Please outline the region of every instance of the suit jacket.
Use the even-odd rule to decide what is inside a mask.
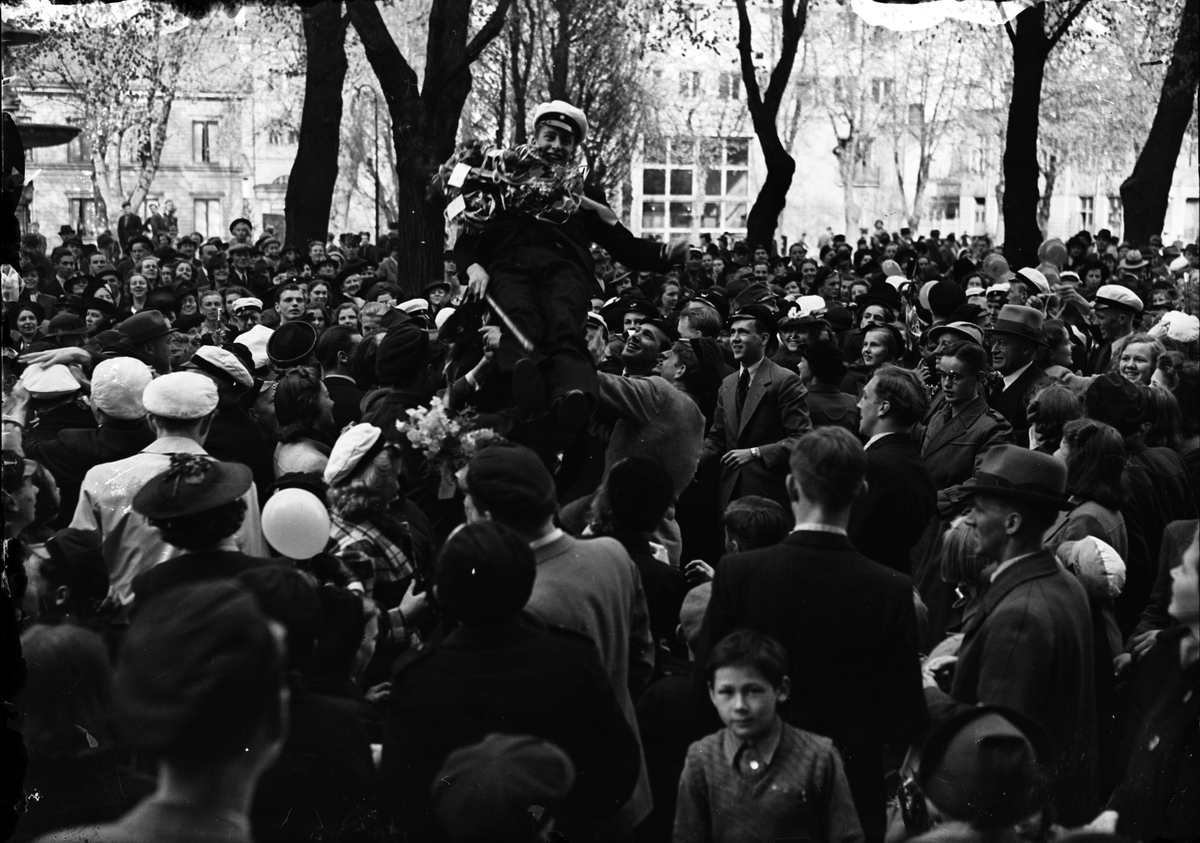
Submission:
[[[334,403],[333,414],[335,431],[342,431],[348,424],[357,423],[362,417],[361,401],[365,393],[357,385],[354,380],[343,376],[327,375],[324,381],[330,397]]]
[[[967,615],[950,698],[936,689],[928,689],[931,715],[939,719],[953,714],[963,706],[985,704],[1007,706],[1042,724],[1053,744],[1053,755],[1048,764],[1059,821],[1070,828],[1088,821],[1097,814],[1096,779],[1097,731],[1091,612],[1084,588],[1075,577],[1063,569],[1049,550],[1041,550],[1003,570],[988,587],[978,611]]]
[[[1026,403],[1030,392],[1042,382],[1047,380],[1045,372],[1036,365],[1030,365],[1007,389],[1003,388],[1003,381],[999,382],[998,388],[989,396],[989,405],[1006,419],[1012,427],[1017,444],[1028,448],[1030,423],[1027,417]]]
[[[912,443],[910,433],[904,432],[887,434],[866,447],[868,494],[854,505],[848,531],[850,539],[858,550],[873,561],[906,575],[912,572],[910,553],[936,512],[937,490],[929,470]]]
[[[481,741],[489,733],[529,734],[554,742],[571,757],[577,772],[576,784],[563,808],[564,820],[610,816],[627,800],[638,778],[639,748],[636,736],[621,711],[594,648],[587,639],[572,632],[544,628],[535,622],[516,619],[497,629],[460,628],[398,670],[393,679],[379,775],[381,807],[398,818],[427,826],[432,821],[429,803],[430,785],[450,751]]]
[[[940,490],[960,484],[970,478],[987,450],[997,445],[1014,443],[1012,426],[1002,415],[988,407],[983,398],[977,397],[955,416],[949,417],[949,405],[941,404],[932,409],[922,429],[918,429],[916,437],[921,443],[921,455],[929,469],[936,487]]]
[[[118,230],[118,240],[123,251],[127,251],[130,240],[135,236],[142,233],[145,226],[139,216],[131,213],[120,217],[117,224]]]
[[[1089,358],[1084,374],[1086,376],[1103,374],[1111,370],[1119,359],[1122,350],[1133,333],[1110,341],[1106,340],[1096,343]]]
[[[751,628],[774,637],[787,649],[794,696],[780,709],[785,720],[796,727],[832,738],[843,751],[847,777],[868,840],[883,840],[885,794],[881,745],[915,738],[926,725],[911,579],[865,558],[844,535],[797,530],[776,546],[725,557],[718,567],[697,647],[697,664],[704,664],[713,647],[734,629]],[[697,692],[705,694],[703,671],[698,671]]]
[[[719,504],[722,512],[732,499],[750,495],[761,495],[777,500],[788,509],[785,482],[791,450],[797,438],[812,429],[806,402],[807,391],[797,374],[764,359],[751,380],[740,418],[736,403],[737,382],[740,372],[736,371],[725,378],[720,388],[712,427],[705,443],[705,456],[710,459],[718,459],[731,450],[758,447],[762,457],[740,466],[722,466]]]

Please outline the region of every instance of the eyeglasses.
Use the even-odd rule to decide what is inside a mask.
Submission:
[[[941,381],[948,384],[953,387],[974,375],[969,374],[963,374],[939,371],[938,376]]]

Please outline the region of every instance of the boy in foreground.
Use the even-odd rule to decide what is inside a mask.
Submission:
[[[787,654],[778,642],[757,632],[743,629],[731,633],[714,648],[706,666],[710,696],[726,728],[691,745],[680,782],[673,838],[678,843],[789,839],[861,843],[863,834],[838,753],[829,739],[783,724],[776,708],[790,693]]]

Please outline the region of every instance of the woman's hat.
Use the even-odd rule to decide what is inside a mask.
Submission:
[[[1043,335],[1044,318],[1041,312],[1035,308],[1017,305],[1003,305],[992,329],[994,333],[1000,333],[1012,335],[1030,340],[1040,345],[1047,345]]]
[[[83,319],[72,313],[60,313],[50,320],[46,334],[46,338],[65,336],[83,335],[89,331]]]
[[[149,481],[133,498],[133,510],[150,519],[169,519],[205,512],[238,499],[247,492],[253,480],[252,469],[240,463],[222,462],[207,456],[195,454],[172,454],[169,468]]]
[[[1003,445],[988,450],[975,474],[960,487],[964,494],[980,494],[1064,510],[1072,507],[1066,495],[1067,471],[1066,464],[1053,456],[1012,445]]]
[[[355,473],[359,465],[368,454],[376,452],[381,442],[382,430],[377,426],[365,423],[360,423],[347,428],[339,437],[332,450],[326,465],[323,478],[326,485],[333,487]]]

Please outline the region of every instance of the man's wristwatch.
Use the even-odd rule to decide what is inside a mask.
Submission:
[[[755,459],[761,459],[761,455],[759,447],[752,447],[751,450],[752,457]]]

